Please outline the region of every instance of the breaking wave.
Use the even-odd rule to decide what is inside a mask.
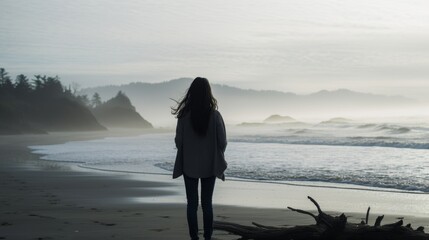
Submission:
[[[313,145],[321,145],[344,146],[354,146],[377,147],[409,148],[416,149],[429,149],[429,142],[419,142],[384,136],[368,137],[339,137],[335,138],[311,137],[283,136],[272,136],[250,135],[245,135],[247,136],[234,137],[230,139],[230,141],[237,142],[260,143],[271,143],[290,144]]]

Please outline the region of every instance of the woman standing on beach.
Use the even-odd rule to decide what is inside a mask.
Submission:
[[[201,179],[201,203],[203,212],[204,236],[206,240],[210,239],[213,231],[213,219],[212,198],[216,177],[224,180],[224,172],[227,166],[224,156],[224,152],[227,144],[225,126],[221,115],[217,110],[217,102],[212,94],[210,84],[206,78],[196,77],[192,83],[185,96],[178,104],[176,108],[172,108],[172,114],[177,116],[178,119],[176,131],[175,142],[177,149],[176,159],[173,174],[173,179],[183,175],[184,179],[187,199],[187,218],[190,236],[193,240],[198,239],[198,229],[197,212],[199,199],[198,198],[198,183]]]

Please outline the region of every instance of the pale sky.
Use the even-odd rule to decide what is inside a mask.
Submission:
[[[425,0],[219,0],[208,1],[194,0],[156,0],[152,1],[136,0],[101,0],[97,1],[83,0],[64,1],[54,0],[0,0],[0,65],[14,76],[21,73],[29,75],[38,74],[59,75],[65,84],[76,82],[85,87],[112,84],[123,84],[134,81],[159,82],[181,77],[205,76],[213,82],[254,89],[271,89],[301,93],[309,93],[324,89],[331,90],[345,88],[358,91],[424,98],[429,91],[429,1]]]

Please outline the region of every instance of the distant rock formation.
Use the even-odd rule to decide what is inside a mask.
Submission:
[[[326,121],[323,121],[319,124],[340,124],[349,123],[353,121],[350,119],[339,117],[335,117],[337,118],[332,118]]]
[[[296,122],[296,120],[289,116],[273,115],[270,116],[263,121],[266,123],[279,123],[292,122]]]
[[[100,104],[93,109],[93,113],[97,120],[103,125],[109,128],[153,128],[152,124],[146,120],[136,111],[129,98],[121,91],[119,91],[116,96],[105,102]]]
[[[258,127],[266,125],[265,123],[253,122],[244,122],[239,124],[236,126],[249,127]]]
[[[297,121],[297,120],[289,116],[280,116],[282,115],[274,114],[276,115],[272,115],[267,118],[262,122],[243,122],[237,125],[237,126],[244,127],[260,127],[267,126],[265,127],[282,126],[290,126],[288,127],[295,126],[300,126],[307,125],[306,123]]]

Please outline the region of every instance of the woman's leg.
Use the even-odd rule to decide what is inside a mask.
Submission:
[[[213,230],[213,216],[212,199],[215,183],[216,177],[212,177],[208,178],[201,178],[201,201],[203,212],[204,234],[204,238],[207,239],[211,239],[212,234]]]
[[[189,232],[191,239],[195,240],[199,239],[198,236],[198,223],[197,219],[198,201],[198,178],[191,178],[184,175],[185,186],[186,190],[187,202],[187,217]]]

